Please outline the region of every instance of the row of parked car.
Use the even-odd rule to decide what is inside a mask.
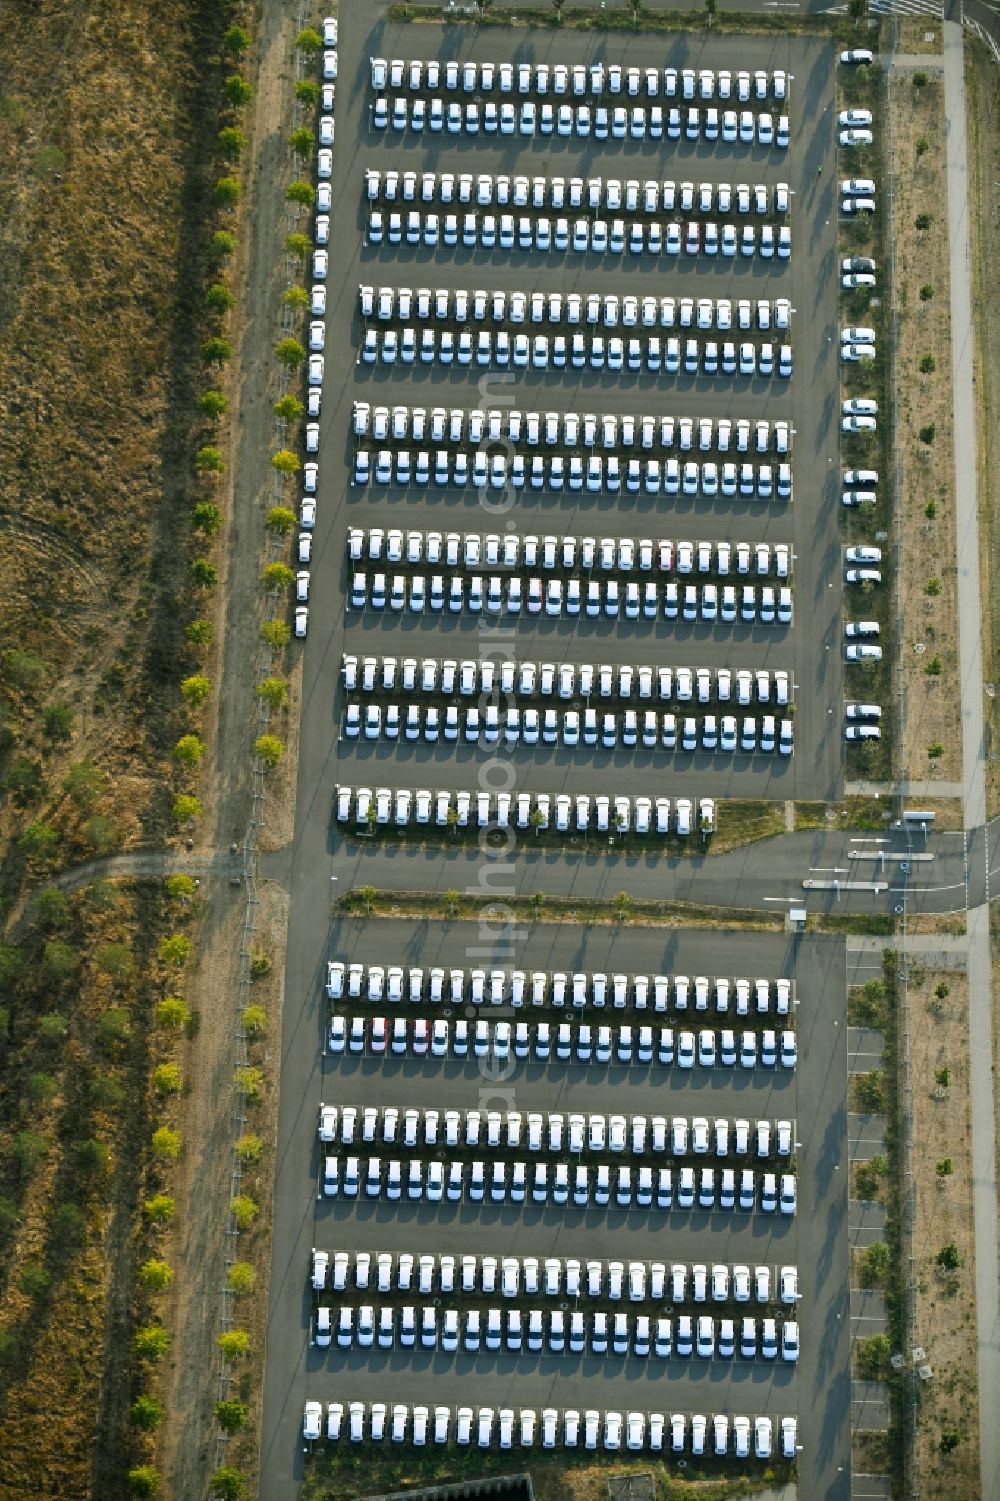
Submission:
[[[738,214],[763,216],[772,211],[779,216],[789,213],[791,191],[788,184],[717,183],[667,179],[572,178],[484,173],[480,174],[368,168],[364,177],[368,202],[413,202],[527,208],[576,208],[656,214],[663,212]]]
[[[371,57],[371,89],[443,90],[468,94],[519,94],[597,96],[604,94],[651,98],[712,99],[765,102],[770,98],[779,103],[787,100],[790,77],[784,70],[739,71],[666,67],[629,67],[597,61],[589,66],[524,62],[517,64],[450,60],[390,59]]]
[[[489,1307],[462,1311],[455,1308],[415,1307],[320,1305],[313,1318],[313,1344],[327,1348],[335,1340],[338,1349],[407,1349],[436,1350],[442,1354],[496,1352],[561,1355],[567,1353],[643,1359],[679,1357],[760,1359],[796,1363],[799,1355],[799,1322],[766,1317],[759,1321],[749,1316],[737,1321],[730,1316],[716,1320],[709,1314],[671,1317],[641,1314],[573,1311]]]
[[[365,235],[369,246],[400,245],[455,248],[460,242],[466,249],[517,249],[528,252],[571,251],[581,254],[679,256],[682,251],[689,256],[753,257],[789,259],[791,252],[791,232],[788,225],[756,224],[708,221],[668,222],[595,218],[559,219],[484,215],[469,211],[461,216],[413,209],[403,212],[370,211]]]
[[[492,453],[485,447],[473,451],[437,449],[432,457],[430,450],[378,449],[373,467],[370,449],[356,449],[353,476],[354,484],[429,485],[432,480],[437,488],[472,486],[500,491],[508,488],[597,493],[667,494],[740,496],[764,501],[792,499],[792,468],[786,459],[775,467],[765,464],[667,459],[622,459],[614,455],[512,455]],[[305,493],[314,493],[319,466],[306,466],[304,476]],[[315,442],[310,446],[307,424],[307,452],[317,451],[319,424],[315,424]]]
[[[456,322],[541,323],[657,328],[690,327],[746,330],[788,329],[793,311],[788,298],[766,299],[694,298],[689,296],[582,293],[503,291],[396,287],[359,285],[360,316],[384,321],[447,320]],[[312,288],[314,296],[325,291],[321,286]]]
[[[624,1449],[750,1458],[752,1425],[754,1458],[762,1460],[772,1458],[777,1423],[781,1457],[794,1460],[797,1449],[797,1419],[791,1415],[782,1418],[714,1415],[653,1412],[607,1411],[587,1410],[544,1408],[539,1415],[536,1409],[435,1406],[349,1402],[328,1402],[325,1413],[319,1401],[309,1400],[304,1409],[303,1436],[308,1444],[324,1438],[331,1442],[389,1441],[424,1446],[429,1442],[486,1448],[534,1447],[616,1451]]]
[[[510,1298],[540,1294],[553,1298],[682,1304],[686,1302],[726,1304],[730,1302],[769,1304],[772,1296],[772,1267],[763,1263],[756,1266],[612,1259],[517,1256],[394,1253],[338,1250],[332,1254],[321,1248],[313,1248],[310,1286],[315,1292],[377,1289],[379,1293],[408,1292],[426,1297],[455,1293]],[[799,1302],[797,1266],[783,1265],[773,1278],[773,1287],[784,1306]]]
[[[420,1159],[338,1157],[326,1156],[322,1176],[322,1195],[333,1198],[426,1202],[502,1203],[563,1206],[571,1200],[578,1207],[668,1210],[672,1208],[753,1212],[790,1216],[796,1213],[796,1177],[788,1174],[756,1173],[753,1169],[631,1166],[549,1164],[545,1162],[460,1160]]]
[[[352,575],[349,602],[351,609],[416,613],[444,611],[446,603],[450,613],[520,615],[523,608],[528,615],[563,616],[634,620],[679,619],[689,622],[733,624],[738,620],[745,625],[786,626],[792,624],[793,608],[791,587],[742,585],[737,608],[737,586],[708,584],[647,583],[553,578],[528,577],[523,588],[521,578],[492,575],[452,575],[446,592],[444,576],[371,574],[359,570]]]
[[[371,107],[371,124],[375,131],[385,130],[460,134],[589,139],[639,142],[668,140],[704,141],[783,149],[789,147],[789,115],[749,109],[720,111],[716,106],[599,106],[540,103],[528,99],[518,107],[511,102],[445,100],[439,95],[411,100],[404,95],[388,96],[379,92]]]
[[[472,567],[539,568],[545,571],[570,571],[577,567],[610,573],[655,572],[665,573],[774,576],[780,580],[789,578],[792,558],[790,543],[673,540],[665,537],[641,539],[545,534],[450,532],[411,530],[378,527],[354,528],[348,530],[347,549],[351,562],[378,562]],[[491,660],[475,665],[492,670]]]
[[[467,708],[371,703],[346,705],[341,731],[344,740],[438,742],[536,747],[600,747],[606,751],[638,749],[695,752],[792,755],[794,747],[794,730],[791,718],[778,720],[772,715],[744,717],[740,726],[735,715],[689,715],[679,719],[672,713],[626,709],[622,711],[566,710],[511,707],[503,710],[496,704]],[[572,803],[570,794],[559,794],[555,806],[555,827],[570,827]]]
[[[792,1122],[722,1118],[621,1114],[460,1110],[340,1106],[320,1102],[317,1129],[320,1143],[347,1145],[358,1143],[410,1146],[486,1147],[493,1151],[520,1148],[533,1152],[609,1152],[643,1157],[649,1154],[739,1156],[791,1156],[793,1147]],[[795,1038],[792,1032],[782,1034],[782,1063],[789,1068],[795,1064]],[[628,1056],[632,1056],[632,1027],[617,1028],[619,1040],[628,1034]],[[611,1057],[612,1029],[605,1027],[605,1052]],[[770,1033],[771,1065],[776,1063],[775,1033]],[[489,1038],[490,1024],[481,1020],[474,1025]],[[499,1022],[496,1027],[511,1028],[510,1022]]]
[[[666,1011],[731,1012],[738,1016],[789,1016],[796,1001],[790,979],[643,974],[513,970],[452,968],[373,964],[332,960],[327,965],[325,992],[330,1001],[351,1000],[392,1003],[512,1006],[602,1008]],[[480,823],[491,821],[490,793],[479,793],[477,799],[485,801]]]
[[[716,376],[720,374],[745,378],[791,378],[793,364],[791,344],[722,341],[660,336],[628,337],[578,334],[548,336],[482,331],[478,334],[406,325],[400,329],[368,327],[362,339],[358,363],[390,365],[419,363],[466,366],[476,365],[540,369],[588,369],[592,372],[635,372]],[[309,382],[322,384],[321,363],[319,381],[312,381],[313,361],[323,361],[319,352],[309,357]]]
[[[785,669],[749,669],[668,667],[598,664],[516,662],[492,658],[462,660],[427,658],[365,657],[359,660],[355,655],[344,655],[341,672],[346,692],[385,693],[401,688],[406,693],[434,694],[448,697],[500,693],[521,698],[556,697],[566,700],[597,698],[669,702],[723,702],[788,704],[790,675]],[[489,794],[478,795],[488,803]]]
[[[507,441],[516,444],[615,449],[619,446],[706,451],[726,451],[788,454],[794,430],[786,419],[712,418],[606,414],[512,409],[508,411],[436,407],[430,409],[398,403],[390,407],[357,400],[352,407],[353,435],[378,441],[467,442],[470,446]]]
[[[547,1062],[553,1058],[585,1064],[649,1065],[674,1066],[680,1069],[726,1067],[795,1067],[798,1056],[794,1031],[742,1031],[738,1044],[733,1030],[708,1028],[674,1034],[673,1028],[623,1025],[619,1027],[542,1023],[538,1024],[438,1019],[345,1016],[337,1012],[329,1021],[328,1050],[332,1055],[350,1054],[449,1058],[488,1057],[499,1065],[513,1058]]]
[[[400,827],[435,824],[444,829],[454,823],[450,815],[453,807],[461,829],[460,793],[449,789],[434,793],[426,789],[353,787],[339,783],[333,796],[337,823],[355,822],[364,827],[393,825]],[[578,794],[571,800],[574,813],[572,827],[576,832],[623,833],[664,836],[672,832],[684,837],[691,834],[695,813],[691,797],[639,797]],[[553,826],[553,799],[548,793],[493,793],[491,827],[545,830]],[[698,800],[697,820],[699,832],[707,836],[715,830],[715,800],[707,797]]]

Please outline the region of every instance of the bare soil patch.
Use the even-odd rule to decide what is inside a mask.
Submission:
[[[903,54],[920,55],[927,54],[930,60],[935,54],[939,59],[942,53],[943,41],[941,22],[929,15],[903,16],[894,18],[897,28],[897,50]]]
[[[978,1420],[969,1082],[968,982],[964,973],[919,970],[911,960],[909,991],[909,1044],[912,1093],[915,1208],[913,1249],[916,1284],[916,1336],[934,1373],[931,1380],[921,1384],[917,1444],[921,1496],[942,1501],[979,1494]],[[945,1248],[954,1250],[957,1266],[941,1266],[937,1259]]]

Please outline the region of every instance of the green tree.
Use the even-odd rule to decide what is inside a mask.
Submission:
[[[257,690],[258,694],[268,705],[271,710],[276,712],[284,708],[288,701],[288,688],[286,683],[283,679],[276,677],[268,677],[259,684]]]
[[[259,1212],[259,1207],[253,1198],[245,1194],[240,1194],[232,1199],[230,1207],[233,1216],[239,1229],[244,1230],[248,1229]]]
[[[38,1027],[41,1040],[48,1045],[59,1045],[63,1043],[68,1034],[68,1025],[66,1019],[61,1013],[54,1011],[45,1013],[39,1018]]]
[[[153,1431],[161,1425],[164,1415],[164,1409],[162,1403],[154,1397],[144,1394],[135,1399],[130,1409],[130,1418],[133,1426],[143,1431]]]
[[[175,899],[187,901],[194,897],[198,888],[198,882],[191,876],[184,873],[176,873],[166,879],[165,885],[169,895]]]
[[[267,1013],[265,1008],[258,1004],[250,1004],[244,1008],[241,1019],[244,1030],[249,1034],[256,1036],[264,1034],[267,1029]]]
[[[939,1179],[943,1180],[954,1173],[953,1160],[949,1157],[936,1161],[935,1171]]]
[[[952,1453],[961,1444],[961,1434],[957,1428],[948,1428],[943,1430],[939,1442],[938,1447],[941,1453],[947,1455]]]
[[[158,1093],[165,1094],[174,1093],[180,1090],[182,1083],[182,1078],[179,1066],[173,1062],[165,1062],[156,1066],[152,1072],[151,1080],[153,1087]]]
[[[226,49],[234,55],[239,56],[244,52],[248,50],[251,44],[251,35],[248,29],[241,25],[233,24],[226,31],[223,39]]]
[[[65,1202],[56,1206],[51,1218],[50,1225],[53,1246],[62,1254],[74,1253],[80,1249],[86,1222],[85,1216],[76,1204]]]
[[[320,96],[320,88],[318,83],[311,79],[298,81],[295,86],[295,95],[298,101],[308,107],[314,107]]]
[[[221,1428],[228,1433],[233,1433],[245,1426],[249,1418],[249,1408],[247,1404],[236,1398],[223,1400],[217,1403],[215,1409],[216,1420]]]
[[[304,159],[310,157],[315,147],[315,138],[313,132],[305,127],[300,127],[290,132],[289,143],[296,154]]]
[[[315,57],[323,48],[323,42],[322,35],[313,28],[306,28],[299,32],[296,43],[296,48],[308,57]]]
[[[204,445],[196,452],[194,461],[195,467],[200,473],[220,473],[226,468],[223,456],[218,448],[212,445]]]
[[[161,939],[158,947],[158,951],[161,961],[179,967],[186,963],[191,951],[191,940],[182,935],[174,934]]]
[[[216,259],[221,260],[233,254],[237,244],[235,234],[229,230],[217,230],[212,235],[210,245],[213,254]]]
[[[99,770],[88,757],[71,765],[63,782],[63,790],[79,808],[84,809],[90,806],[104,789],[106,780],[103,772]]]
[[[244,1330],[235,1329],[229,1330],[218,1336],[217,1343],[225,1361],[232,1362],[244,1355],[249,1351],[251,1341],[249,1333]]]
[[[182,825],[192,822],[202,815],[202,807],[198,798],[188,794],[180,794],[174,800],[172,807],[173,818],[177,823]]]
[[[145,1201],[143,1207],[144,1216],[152,1223],[160,1224],[169,1222],[173,1218],[175,1211],[175,1202],[172,1196],[165,1193],[159,1193],[152,1196]]]
[[[262,639],[275,649],[287,644],[290,639],[290,630],[286,622],[282,620],[265,621],[261,627],[260,632]]]
[[[209,646],[213,638],[213,628],[210,622],[202,619],[191,621],[186,628],[185,634],[188,641],[197,646]]]
[[[913,84],[915,88],[922,88],[928,84],[928,75],[926,71],[922,70],[916,70],[913,75]]]
[[[202,394],[199,403],[204,414],[212,420],[217,422],[228,410],[228,399],[224,393],[218,390],[210,389]]]
[[[299,367],[305,358],[305,350],[299,341],[291,337],[287,337],[278,343],[275,350],[275,354],[278,360],[289,369],[294,369]]]
[[[916,142],[916,154],[919,159],[930,150],[930,141],[926,135],[921,135]]]
[[[158,1004],[156,1010],[156,1019],[158,1024],[168,1030],[180,1030],[188,1025],[190,1018],[190,1011],[184,999],[179,996],[171,995],[163,998]]]
[[[446,912],[448,916],[453,917],[457,916],[461,910],[462,904],[462,897],[460,891],[454,888],[450,888],[444,892],[443,897]]]
[[[234,1084],[246,1094],[249,1099],[256,1100],[263,1094],[264,1078],[262,1071],[258,1068],[250,1066],[241,1066],[234,1070]]]
[[[288,588],[294,583],[295,577],[294,571],[279,560],[266,565],[262,573],[261,582],[266,588],[278,590]]]
[[[96,963],[98,970],[119,981],[131,977],[135,970],[134,958],[130,946],[122,941],[111,941],[101,945],[97,950]]]
[[[260,1136],[253,1133],[246,1133],[236,1142],[236,1151],[241,1161],[248,1164],[256,1163],[260,1159],[263,1148],[263,1142]]]
[[[78,1173],[85,1178],[96,1178],[103,1177],[107,1171],[110,1161],[110,1151],[105,1143],[94,1138],[88,1138],[73,1144],[73,1160]]]
[[[96,911],[104,913],[116,910],[119,905],[119,894],[118,889],[112,881],[105,879],[99,879],[89,884],[85,894],[88,904]]]
[[[8,1236],[20,1223],[20,1216],[17,1204],[14,1200],[3,1195],[0,1199],[0,1236]]]
[[[266,522],[267,529],[274,535],[288,535],[295,527],[297,518],[294,511],[284,506],[275,506],[270,509]]]
[[[158,1471],[151,1465],[143,1464],[129,1470],[127,1478],[130,1491],[137,1497],[150,1497],[156,1494],[159,1489],[161,1477]]]
[[[4,659],[4,674],[14,686],[24,691],[31,691],[39,687],[48,673],[48,664],[36,653],[24,647],[8,651]]]
[[[935,655],[928,661],[924,670],[927,675],[934,677],[941,675],[943,664],[940,656]]]
[[[365,885],[358,888],[355,893],[358,904],[363,912],[367,915],[372,915],[378,894],[376,888],[370,885]]]
[[[48,1103],[55,1097],[58,1088],[57,1081],[53,1075],[41,1071],[30,1074],[28,1082],[28,1096],[32,1103],[43,1105]]]
[[[211,1480],[211,1488],[213,1495],[221,1501],[237,1501],[245,1493],[247,1485],[246,1479],[242,1472],[233,1465],[219,1467],[214,1473]]]
[[[161,1292],[166,1290],[170,1285],[173,1279],[173,1270],[167,1262],[160,1259],[152,1258],[145,1261],[139,1268],[139,1279],[142,1286],[151,1292]]]
[[[230,162],[239,162],[246,144],[246,137],[243,131],[234,126],[228,126],[221,129],[218,133],[217,139],[221,154]]]
[[[179,1157],[182,1145],[180,1133],[166,1126],[161,1126],[152,1133],[151,1140],[152,1151],[155,1157],[162,1161],[173,1161]]]
[[[12,1158],[22,1178],[28,1178],[33,1174],[47,1155],[49,1143],[44,1135],[25,1129],[15,1135],[12,1145]]]
[[[149,1324],[138,1329],[133,1340],[135,1351],[140,1359],[151,1361],[160,1360],[170,1351],[170,1338],[165,1328],[158,1324]]]
[[[212,686],[209,679],[201,675],[191,675],[182,680],[180,687],[181,695],[191,707],[200,707],[209,696],[212,690]]]
[[[870,1244],[865,1250],[862,1265],[862,1280],[865,1286],[871,1287],[881,1284],[888,1272],[891,1264],[891,1253],[888,1244],[881,1241],[877,1241]]]
[[[923,284],[920,289],[919,295],[921,301],[930,301],[934,296],[934,287],[929,284]]]
[[[866,1379],[874,1380],[883,1379],[888,1372],[888,1364],[891,1353],[891,1343],[886,1333],[881,1333],[857,1340],[856,1347],[859,1373]]]
[[[945,748],[942,742],[933,742],[927,748],[927,754],[929,759],[937,759],[943,756]]]
[[[219,336],[212,336],[201,345],[200,353],[203,363],[207,365],[223,366],[233,356],[233,346],[228,340]]]
[[[273,468],[285,477],[291,477],[298,473],[301,466],[298,456],[289,449],[280,449],[271,456],[271,463]]]
[[[184,765],[191,767],[196,766],[204,755],[205,745],[198,737],[192,734],[188,734],[179,738],[174,747],[173,752],[174,758]]]
[[[858,1102],[863,1110],[874,1113],[884,1113],[888,1102],[888,1095],[885,1074],[879,1069],[855,1076],[855,1089]]]
[[[23,1266],[19,1279],[19,1283],[21,1290],[25,1295],[34,1299],[40,1299],[47,1294],[51,1286],[52,1279],[50,1274],[38,1261],[29,1261]]]
[[[76,949],[67,943],[57,939],[50,939],[44,944],[42,963],[43,970],[47,978],[57,983],[67,980],[76,973],[79,965],[79,955]]]
[[[935,1070],[935,1082],[938,1087],[943,1088],[949,1088],[951,1081],[950,1070],[948,1066],[942,1066]]]
[[[43,732],[46,738],[55,743],[64,743],[71,740],[75,715],[70,706],[62,703],[58,703],[45,706],[43,710]]]
[[[286,237],[285,244],[286,251],[291,255],[303,258],[308,255],[311,248],[311,242],[307,235],[297,231],[289,233]]]
[[[281,740],[271,734],[265,734],[258,737],[254,745],[255,752],[263,761],[268,769],[276,767],[282,756],[284,750],[284,746]]]
[[[213,587],[218,581],[218,569],[210,560],[202,558],[192,560],[191,567],[192,579],[196,586],[207,589]]]
[[[124,1087],[115,1074],[104,1072],[96,1072],[91,1076],[87,1089],[87,1100],[96,1111],[115,1111],[120,1109],[124,1102]]]
[[[256,1283],[256,1273],[252,1265],[246,1262],[237,1262],[230,1267],[227,1277],[227,1286],[234,1295],[248,1295],[254,1291]]]
[[[296,311],[303,311],[311,305],[309,295],[303,287],[296,285],[287,288],[283,294],[284,304]]]
[[[915,228],[919,231],[925,231],[930,228],[933,221],[933,217],[930,213],[924,212],[917,215],[914,222]]]
[[[3,788],[19,808],[25,808],[40,803],[48,789],[40,761],[20,756],[10,764],[3,779]]]
[[[39,919],[46,927],[57,927],[65,923],[69,910],[69,902],[65,893],[55,886],[48,886],[41,889],[34,898],[34,908]]]
[[[221,282],[211,283],[206,292],[206,302],[210,308],[218,314],[223,315],[232,309],[235,305],[236,299],[231,289]]]
[[[252,86],[239,74],[231,74],[224,82],[223,89],[226,97],[231,105],[236,108],[242,107],[249,103],[253,96]]]
[[[936,577],[931,577],[926,583],[924,587],[924,591],[926,595],[933,597],[940,595],[942,588],[941,580]]]
[[[305,409],[303,403],[297,398],[289,393],[280,398],[274,405],[274,412],[276,416],[285,421],[295,421],[303,415]]]
[[[316,199],[316,191],[310,183],[304,180],[298,180],[289,185],[286,191],[286,198],[290,201],[308,208],[314,207]]]
[[[921,358],[919,364],[919,369],[921,373],[933,373],[936,368],[936,361],[934,356],[929,353],[925,353]]]
[[[219,506],[211,502],[201,501],[192,508],[191,517],[192,530],[199,531],[209,537],[214,536],[221,528],[223,521],[223,514]]]

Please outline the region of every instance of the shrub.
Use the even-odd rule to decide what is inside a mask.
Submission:
[[[58,887],[49,886],[40,890],[34,898],[34,907],[39,921],[48,927],[57,927],[66,921],[69,910],[68,898]]]
[[[952,1453],[959,1445],[961,1441],[961,1436],[958,1430],[954,1428],[950,1428],[942,1431],[938,1446],[941,1453],[946,1455]]]
[[[75,717],[74,712],[70,706],[62,703],[47,705],[43,710],[43,732],[46,738],[55,743],[67,743],[72,737],[73,725]]]
[[[891,1264],[891,1254],[889,1246],[885,1242],[877,1241],[869,1245],[864,1252],[862,1267],[862,1279],[865,1286],[876,1286],[885,1278]]]
[[[242,1014],[242,1023],[245,1031],[253,1035],[260,1035],[267,1031],[267,1013],[263,1006],[256,1004],[246,1006]]]
[[[919,69],[913,73],[913,84],[915,88],[923,88],[928,82],[928,75],[926,71]]]
[[[88,757],[71,765],[62,785],[63,789],[78,807],[83,808],[89,807],[105,787],[105,776]]]
[[[927,582],[924,587],[924,591],[926,595],[933,597],[940,595],[942,586],[940,578],[932,577]]]
[[[945,1088],[949,1087],[951,1082],[950,1069],[946,1066],[941,1066],[935,1072],[935,1081],[938,1087]]]
[[[233,1466],[229,1465],[218,1468],[214,1473],[211,1480],[212,1495],[222,1501],[236,1501],[245,1493],[247,1482],[242,1472]]]
[[[134,1346],[136,1353],[140,1359],[151,1361],[160,1360],[170,1351],[170,1338],[165,1328],[158,1324],[150,1324],[139,1329],[134,1338]]]
[[[891,1344],[887,1333],[879,1333],[856,1341],[858,1367],[859,1373],[866,1379],[873,1380],[884,1379],[888,1372],[888,1364],[891,1351]]]
[[[76,950],[68,944],[58,939],[49,939],[44,946],[42,962],[43,969],[48,978],[58,982],[70,978],[76,971],[79,965],[79,956]]]
[[[918,158],[923,156],[930,148],[930,143],[927,137],[923,135],[917,139],[916,146],[916,153]]]
[[[47,662],[30,649],[14,649],[7,653],[4,659],[4,674],[14,686],[24,691],[30,691],[40,686],[48,672]]]
[[[938,1178],[942,1180],[952,1175],[954,1171],[952,1159],[950,1157],[937,1161],[935,1169]]]
[[[933,373],[936,368],[936,361],[934,356],[929,353],[925,353],[921,358],[919,364],[919,369],[921,373]]]
[[[189,900],[194,897],[199,883],[188,874],[178,873],[167,878],[165,885],[168,893],[171,897],[182,900]]]
[[[22,1178],[27,1178],[36,1170],[47,1154],[49,1144],[47,1137],[28,1130],[22,1130],[15,1135],[12,1145],[11,1154]]]
[[[880,1070],[874,1070],[856,1076],[855,1086],[857,1099],[862,1108],[868,1112],[881,1113],[885,1111],[888,1097],[885,1074]]]
[[[942,671],[942,660],[940,656],[935,655],[928,662],[925,668],[925,673],[930,676],[940,676]]]
[[[58,1087],[56,1079],[53,1075],[43,1072],[34,1072],[29,1076],[28,1085],[28,1097],[34,1104],[46,1104],[54,1098]]]
[[[934,287],[928,283],[921,286],[919,294],[921,301],[930,301],[934,296]]]
[[[99,852],[105,852],[113,847],[117,838],[114,824],[110,818],[100,815],[94,815],[83,827],[81,832],[85,840],[95,850]]]
[[[938,1000],[943,1000],[947,998],[950,993],[950,986],[944,981],[940,981],[935,990],[935,995]]]
[[[168,1222],[173,1218],[175,1211],[175,1202],[172,1196],[165,1193],[160,1193],[150,1197],[144,1202],[143,1209],[144,1215],[150,1222],[155,1224]]]
[[[128,1470],[128,1486],[133,1495],[140,1497],[152,1497],[159,1489],[161,1476],[158,1471],[152,1465],[142,1465]]]
[[[209,646],[213,638],[213,628],[210,622],[202,619],[191,621],[186,628],[185,633],[187,640],[197,646]]]
[[[151,1142],[152,1150],[155,1157],[162,1161],[172,1161],[178,1159],[181,1151],[181,1138],[180,1133],[166,1126],[161,1126],[152,1133]]]
[[[940,742],[934,742],[929,745],[927,749],[927,754],[929,759],[939,759],[944,753],[944,745]]]
[[[195,455],[194,463],[197,470],[202,473],[215,473],[222,472],[225,468],[225,462],[219,449],[211,445],[207,445],[200,448]]]
[[[932,422],[921,427],[918,434],[920,441],[926,445],[930,445],[934,443],[936,432],[936,424]]]
[[[955,1243],[951,1242],[941,1248],[936,1255],[935,1260],[938,1267],[943,1270],[952,1271],[958,1270],[962,1264],[962,1259]]]
[[[231,230],[219,230],[214,232],[211,238],[210,245],[213,255],[220,260],[234,253],[236,246],[236,236]]]
[[[131,1025],[127,1013],[120,1007],[111,1007],[102,1014],[97,1024],[97,1036],[102,1047],[107,1051],[112,1051],[127,1042],[131,1034]]]
[[[68,1033],[68,1026],[65,1018],[59,1012],[51,1012],[43,1015],[39,1020],[39,1034],[42,1041],[47,1044],[61,1044]]]
[[[25,830],[18,841],[18,845],[22,852],[29,857],[42,861],[52,858],[60,841],[60,833],[50,825],[36,818]]]
[[[27,1296],[33,1299],[43,1298],[49,1291],[52,1281],[51,1275],[39,1262],[29,1261],[23,1266],[19,1279],[19,1285],[22,1292]]]
[[[915,228],[919,231],[925,231],[930,228],[933,221],[933,216],[927,212],[923,212],[915,218]]]

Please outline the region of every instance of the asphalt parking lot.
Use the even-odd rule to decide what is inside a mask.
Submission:
[[[477,788],[483,748],[336,741],[345,706],[336,675],[342,653],[472,657],[483,655],[509,630],[518,655],[554,661],[788,668],[796,685],[794,757],[585,751],[540,752],[521,745],[506,752],[518,783],[535,791],[594,792],[612,770],[617,788],[634,794],[656,769],[668,794],[791,798],[836,797],[842,792],[842,748],[828,721],[840,712],[840,555],[837,537],[835,224],[809,222],[817,165],[834,170],[832,49],[820,39],[670,39],[663,58],[679,66],[785,68],[792,76],[790,149],[665,140],[629,142],[375,131],[369,119],[369,56],[462,57],[474,40],[467,28],[396,27],[346,5],[341,24],[333,226],[329,252],[327,350],[309,643],[304,664],[303,776],[318,809],[337,783]],[[558,619],[524,615],[494,624],[472,616],[359,613],[344,609],[346,528],[373,525],[413,528],[743,541],[793,541],[796,619],[791,627],[677,621]],[[795,501],[521,490],[504,494],[500,510],[474,489],[354,486],[351,414],[356,398],[389,405],[512,406],[527,410],[792,419]],[[795,373],[791,381],[558,370],[481,371],[419,364],[402,368],[352,364],[364,332],[356,295],[360,284],[545,291],[791,298]],[[365,245],[365,170],[391,166],[401,170],[510,173],[789,183],[792,189],[792,259],[661,258]],[[523,32],[488,31],[475,34],[473,52],[478,60],[648,63],[647,42],[623,35]]]
[[[476,924],[344,919],[290,951],[282,1062],[282,1090],[265,1399],[263,1495],[276,1495],[299,1472],[301,1412],[304,1399],[413,1400],[413,1376],[433,1377],[433,1401],[572,1407],[637,1407],[798,1415],[802,1494],[838,1496],[837,1466],[848,1453],[846,1156],[844,1098],[846,1051],[844,951],[841,942],[680,931],[535,928],[528,932],[484,931]],[[310,1343],[309,1253],[314,1246],[329,1250],[651,1259],[799,1266],[802,1351],[798,1365],[720,1359],[651,1361],[571,1355],[318,1349]],[[796,1123],[799,1208],[794,1218],[755,1213],[507,1205],[326,1199],[319,1192],[323,1161],[316,1131],[319,1100],[346,1106],[614,1113],[790,1118]],[[588,971],[787,976],[796,982],[799,1062],[795,1071],[702,1069],[658,1073],[655,1068],[515,1062],[491,1075],[487,1061],[329,1056],[324,1050],[330,1008],[323,992],[327,961]],[[587,1009],[587,1020],[620,1020],[624,1013]]]

